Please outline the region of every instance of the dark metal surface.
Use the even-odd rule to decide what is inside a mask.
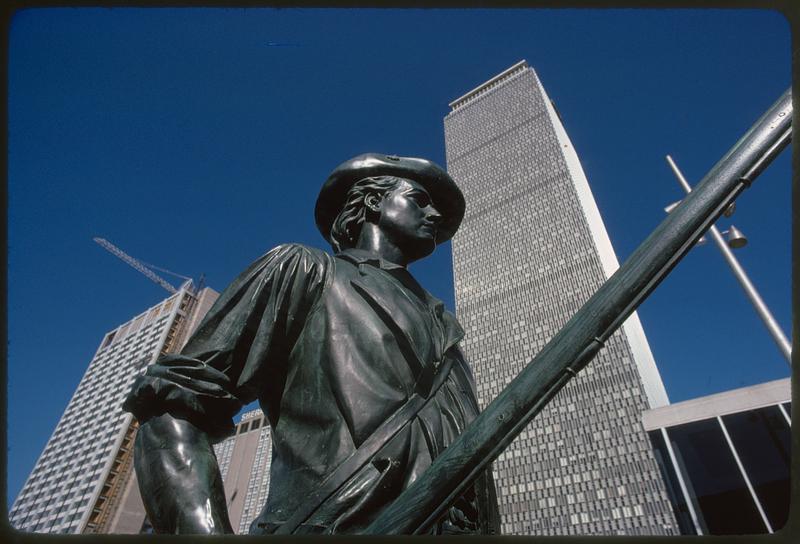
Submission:
[[[148,420],[138,431],[134,448],[134,458],[135,468],[145,507],[152,524],[158,528],[159,532],[175,534],[215,534],[233,532],[228,518],[222,480],[212,445],[207,435],[187,421],[165,413]]]
[[[261,257],[226,288],[179,354],[163,356],[136,380],[124,406],[142,423],[136,441],[135,464],[145,508],[156,533],[231,533],[221,480],[211,444],[232,433],[232,418],[243,405],[258,399],[270,423],[273,452],[268,503],[251,526],[250,533],[359,533],[421,473],[479,413],[472,375],[457,345],[464,333],[453,315],[415,281],[404,265],[429,254],[451,231],[439,236],[441,224],[456,229],[464,212],[459,190],[442,170],[428,161],[371,154],[367,170],[362,157],[337,168],[316,207],[329,218],[336,207],[340,215],[323,223],[340,250],[334,257],[315,248],[292,244],[281,246]],[[498,515],[493,485],[489,474],[479,477],[437,521],[433,533],[484,533],[496,531]],[[334,185],[339,193],[350,186],[344,197],[326,199]]]
[[[373,153],[366,153],[353,158],[336,167],[322,186],[315,208],[315,221],[324,238],[330,242],[331,225],[344,205],[348,192],[354,183],[368,177],[391,175],[416,180],[421,183],[436,203],[436,208],[443,217],[437,237],[439,243],[449,240],[457,230],[463,218],[465,207],[463,195],[448,173],[433,162],[423,159]]]
[[[702,234],[788,143],[791,137],[792,94],[788,90],[776,102],[709,172],[692,192],[669,215],[526,367],[414,484],[410,487],[365,530],[366,534],[413,534],[425,532],[450,504],[508,445],[567,382],[590,361],[612,334],[671,270]]]
[[[427,400],[433,398],[433,394],[426,395],[420,391],[414,393],[403,406],[387,419],[344,461],[337,466],[303,502],[293,513],[291,517],[272,534],[292,534],[334,493],[343,485],[368,462],[393,438],[407,425],[411,418],[415,417],[426,404]],[[436,382],[431,389],[430,393],[435,393],[449,374],[453,359],[447,358],[436,376]]]

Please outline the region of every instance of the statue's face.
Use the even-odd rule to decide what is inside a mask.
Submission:
[[[380,214],[378,222],[379,227],[386,237],[394,243],[408,257],[409,262],[427,256],[435,250],[438,226],[441,221],[441,215],[433,205],[429,194],[420,184],[412,180],[401,179],[393,189],[386,193],[380,204]]]

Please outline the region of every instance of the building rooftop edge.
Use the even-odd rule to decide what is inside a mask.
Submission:
[[[256,417],[260,417],[264,415],[260,408],[255,408],[257,409],[250,410],[241,414],[240,413],[239,422],[242,422]]]
[[[669,427],[722,415],[740,412],[780,403],[791,401],[791,390],[790,377],[691,399],[645,411],[642,415],[642,422],[645,430],[649,431],[663,427]]]
[[[502,72],[458,98],[449,103],[448,106],[455,109],[467,100],[481,91],[499,80],[520,69],[528,67],[527,61],[523,59],[513,65]]]

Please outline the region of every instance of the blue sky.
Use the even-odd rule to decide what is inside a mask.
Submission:
[[[621,263],[663,218],[663,207],[684,196],[663,158],[669,152],[692,183],[697,182],[790,84],[790,26],[778,12],[747,10],[422,10],[70,9],[23,10],[12,20],[9,51],[8,432],[8,501],[12,503],[63,411],[104,333],[167,296],[165,291],[91,241],[94,236],[105,237],[139,259],[197,279],[204,272],[207,284],[220,290],[254,259],[280,242],[299,242],[325,248],[311,215],[318,188],[335,165],[361,152],[374,151],[425,157],[444,165],[443,124],[449,102],[523,58],[534,67],[558,108],[584,168]],[[638,311],[672,402],[789,376],[789,369],[713,244],[695,248]],[[740,199],[733,221],[751,240],[736,254],[787,334],[790,329],[790,156],[787,150]],[[450,245],[444,244],[426,261],[411,267],[421,282],[453,308]]]

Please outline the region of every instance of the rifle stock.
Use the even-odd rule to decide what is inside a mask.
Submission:
[[[425,532],[508,445],[572,377],[589,363],[606,341],[664,278],[709,227],[735,199],[791,141],[792,92],[788,89],[704,177],[694,190],[684,199],[533,359],[458,438],[438,457],[424,474],[398,497],[366,530],[366,534],[417,534]]]

